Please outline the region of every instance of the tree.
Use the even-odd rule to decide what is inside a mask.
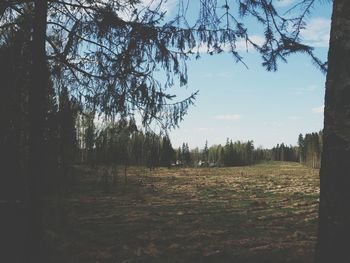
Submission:
[[[176,160],[177,158],[176,162],[179,164],[183,164],[183,159],[181,147],[178,147],[177,151],[176,152]]]
[[[26,236],[27,251],[29,262],[44,262],[43,247],[44,249],[43,236],[43,219],[42,215],[43,205],[43,193],[44,189],[43,184],[43,162],[45,155],[45,143],[44,138],[46,107],[48,88],[49,76],[46,57],[46,35],[47,25],[46,21],[47,17],[47,1],[41,0],[34,1],[33,36],[31,49],[32,53],[31,59],[32,63],[30,74],[30,84],[28,100],[29,106],[28,114],[31,121],[29,123],[29,163],[27,180],[26,183],[28,191],[26,198],[27,221],[28,225],[26,229],[28,232]]]
[[[164,136],[162,139],[161,147],[160,160],[162,166],[167,167],[169,168],[173,159],[174,155],[174,150],[172,147],[171,141],[170,140],[168,136]]]
[[[202,153],[197,146],[196,148],[191,150],[190,155],[191,153],[191,159],[193,162],[195,166],[197,166],[201,165],[200,161],[202,160]]]
[[[219,153],[217,163],[219,167],[224,165],[224,149],[223,147],[219,147]]]
[[[191,157],[189,148],[188,143],[183,143],[182,146],[181,153],[182,161],[184,165],[190,165],[191,161]]]
[[[304,156],[305,152],[304,152],[305,150],[304,139],[302,134],[299,134],[298,140],[299,154],[299,162],[302,163],[304,162],[305,158]]]
[[[333,3],[333,9],[330,40],[330,44],[328,56],[328,69],[326,81],[326,87],[324,117],[323,144],[322,159],[320,173],[320,191],[319,232],[316,254],[316,262],[350,262],[349,246],[350,228],[350,212],[349,208],[350,192],[350,179],[349,175],[350,167],[350,147],[349,125],[350,121],[349,108],[350,97],[349,88],[349,81],[350,73],[349,69],[350,55],[350,2],[345,0],[335,0]]]
[[[209,151],[208,146],[208,142],[206,139],[205,145],[203,149],[203,159],[205,162],[209,162]]]
[[[254,146],[253,141],[249,141],[249,139],[245,144],[245,163],[247,164],[251,164],[253,160],[253,156]]]
[[[0,44],[0,74],[1,78],[0,99],[0,155],[2,170],[0,178],[0,198],[3,202],[2,209],[2,224],[3,228],[2,233],[3,246],[0,261],[6,261],[10,258],[14,262],[22,262],[26,259],[24,253],[13,253],[15,247],[23,252],[26,244],[23,224],[26,218],[26,214],[23,208],[23,202],[17,205],[15,200],[24,200],[26,188],[24,183],[25,175],[21,172],[28,167],[23,157],[27,155],[28,143],[27,139],[28,131],[28,120],[27,116],[28,110],[28,105],[27,101],[29,80],[28,75],[28,71],[32,63],[29,49],[30,37],[27,21],[21,17],[17,19],[19,25],[17,31],[4,31]]]
[[[227,137],[226,143],[224,147],[224,153],[225,157],[224,158],[224,162],[225,166],[232,166],[235,158],[234,153],[233,145],[232,140],[230,141]]]

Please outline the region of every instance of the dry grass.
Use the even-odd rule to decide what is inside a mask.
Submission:
[[[269,262],[312,262],[314,247],[316,239],[318,199],[318,171],[293,163],[279,163],[275,162],[246,167],[222,168],[191,168],[159,169],[152,173],[147,170],[138,168],[130,169],[127,186],[122,180],[115,186],[107,186],[96,185],[93,173],[86,168],[80,167],[76,186],[64,194],[49,196],[47,204],[47,237],[51,252],[52,262],[170,262]]]

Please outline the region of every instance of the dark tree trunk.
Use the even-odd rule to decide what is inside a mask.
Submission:
[[[350,0],[334,0],[331,30],[330,47],[328,57],[328,70],[326,83],[324,131],[323,139],[324,144],[320,174],[320,197],[319,220],[319,231],[318,242],[316,250],[316,262],[334,262],[341,263],[350,262],[350,208],[349,204],[350,200]]]
[[[27,188],[26,206],[27,218],[26,248],[27,262],[45,262],[43,256],[43,222],[42,218],[43,206],[43,181],[44,177],[45,144],[44,135],[48,88],[48,79],[45,48],[47,17],[47,0],[34,0],[35,7],[34,12],[33,28],[32,57],[31,82],[29,94],[29,116],[30,120],[29,135],[29,162],[28,173],[26,182]]]

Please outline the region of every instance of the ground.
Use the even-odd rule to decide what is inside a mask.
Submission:
[[[296,163],[278,162],[270,162],[247,167],[217,168],[178,168],[170,169],[162,168],[152,171],[141,168],[128,168],[128,179],[126,184],[122,173],[116,183],[109,182],[105,183],[97,174],[98,169],[90,169],[86,167],[76,167],[75,177],[69,187],[65,187],[47,198],[45,219],[47,243],[52,262],[98,263],[157,262],[234,262],[244,263],[312,262],[316,238],[319,183],[318,171]]]

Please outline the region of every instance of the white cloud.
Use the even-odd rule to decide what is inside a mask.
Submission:
[[[149,0],[141,0],[139,4],[136,5],[140,12],[144,7],[148,7],[151,10],[155,10],[160,4],[159,11],[162,12],[166,12],[168,15],[174,9],[177,4],[176,0]],[[123,19],[128,21],[131,20],[134,9],[130,7],[130,9],[127,8],[117,13]]]
[[[312,85],[305,87],[304,90],[307,91],[314,91],[318,89],[319,87],[316,85]]]
[[[238,51],[242,51],[255,50],[253,46],[249,43],[248,43],[243,39],[242,39],[236,42],[236,50]],[[252,42],[259,46],[261,46],[263,45],[265,41],[264,37],[257,35],[253,35],[249,37]]]
[[[234,121],[239,120],[241,119],[241,115],[239,114],[227,114],[225,115],[220,115],[214,116],[215,119],[220,120],[227,120]]]
[[[316,47],[329,47],[330,27],[331,21],[332,20],[319,17],[320,18],[316,18],[312,19],[307,23],[306,28],[301,30],[300,34],[305,43],[311,46]]]
[[[319,89],[319,86],[315,85],[310,85],[308,86],[296,89],[296,94],[303,94],[311,92],[313,92]]]
[[[209,48],[209,50],[205,43],[201,43],[199,46],[192,49],[193,52],[205,53],[209,52],[213,52],[214,50],[213,48]],[[225,46],[221,48],[225,51],[225,52],[229,50],[229,47],[227,46]]]
[[[319,17],[310,20],[307,24],[305,29],[300,30],[300,35],[304,43],[309,45],[313,47],[323,47],[327,48],[329,46],[330,28],[331,20],[325,18]],[[254,52],[255,50],[253,46],[244,39],[237,39],[236,43],[236,51],[247,51]],[[257,35],[251,35],[250,37],[251,41],[260,46],[264,45],[265,39],[263,36]],[[199,45],[199,47],[192,50],[194,52],[205,53],[214,51],[212,49],[208,49],[204,43]],[[231,48],[228,44],[221,47],[225,52],[229,52]],[[291,3],[291,1],[284,0],[283,3]]]
[[[317,114],[325,112],[324,111],[324,105],[320,105],[322,106],[316,107],[311,109],[313,113]]]
[[[248,42],[244,39],[240,39],[235,42],[236,47],[235,50],[238,51],[255,51],[254,47]],[[262,46],[265,40],[264,37],[257,35],[251,35],[249,37],[252,42],[259,46]],[[194,52],[205,53],[214,51],[214,49],[212,48],[208,50],[208,47],[204,44],[206,43],[201,43],[198,48],[195,48],[191,50]],[[226,44],[221,47],[222,48],[224,52],[230,52],[231,48],[230,45]]]
[[[176,0],[171,0],[163,1],[163,3],[160,2],[162,1],[160,0],[141,0],[141,5],[146,6],[151,6],[149,7],[154,8],[156,7],[161,3],[160,12],[166,12],[168,13],[176,6],[177,2]]]

